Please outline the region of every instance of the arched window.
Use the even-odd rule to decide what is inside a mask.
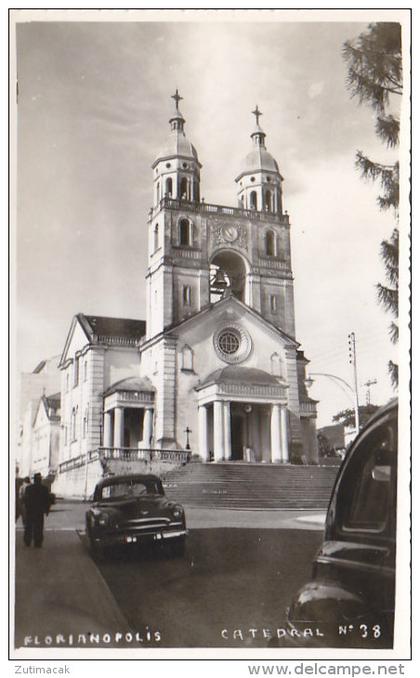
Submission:
[[[275,353],[271,356],[271,372],[273,375],[281,378],[285,378],[285,373],[284,364],[282,359],[279,354]]]
[[[179,244],[182,246],[191,246],[191,227],[190,222],[186,219],[181,219],[179,223]]]
[[[159,227],[157,223],[154,228],[154,251],[156,251],[158,249],[159,245]]]
[[[160,199],[160,182],[157,182],[156,189],[156,203],[158,203]]]
[[[277,295],[271,294],[270,297],[270,309],[272,313],[277,313],[278,309],[278,302]]]
[[[269,256],[274,256],[275,254],[275,234],[270,230],[266,232],[265,237],[265,254]]]
[[[181,370],[193,371],[193,352],[191,348],[187,345],[185,345],[182,350],[182,365]]]
[[[183,305],[186,306],[191,306],[191,286],[189,285],[184,285],[183,288]]]
[[[272,201],[271,192],[270,190],[266,190],[265,192],[264,203],[264,207],[266,211],[271,211],[272,207]]]
[[[250,196],[250,208],[253,209],[257,209],[257,195],[256,191],[251,191]]]
[[[188,193],[187,195],[188,188],[188,184],[187,180],[184,176],[181,180],[180,185],[180,198],[184,200],[188,200]]]
[[[169,196],[170,198],[172,195],[173,187],[172,178],[167,178],[165,184],[165,195]]]

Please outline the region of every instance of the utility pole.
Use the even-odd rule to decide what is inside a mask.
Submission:
[[[354,405],[355,415],[355,422],[356,436],[359,432],[360,427],[359,418],[359,401],[358,392],[357,369],[356,348],[356,344],[355,333],[351,332],[348,336],[349,359],[349,363],[353,365],[354,391],[354,397],[355,401]]]
[[[363,385],[367,387],[366,396],[366,405],[370,405],[371,401],[371,397],[370,386],[377,384],[377,380],[376,379],[372,380],[370,379]]]

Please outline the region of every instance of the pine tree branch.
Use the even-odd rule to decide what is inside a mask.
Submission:
[[[386,311],[391,312],[394,317],[398,318],[398,290],[396,289],[390,288],[380,283],[376,283],[377,296],[379,301],[384,307]]]
[[[391,341],[393,344],[397,344],[399,339],[399,328],[396,322],[391,322],[389,328],[389,333]]]
[[[387,146],[392,148],[397,146],[399,142],[399,135],[400,127],[399,120],[392,116],[393,115],[389,115],[385,117],[378,117],[377,120],[375,129],[377,134],[382,141],[387,144]]]
[[[398,365],[391,361],[389,361],[388,364],[388,371],[390,375],[391,381],[392,387],[393,385],[394,390],[396,390],[398,386]]]

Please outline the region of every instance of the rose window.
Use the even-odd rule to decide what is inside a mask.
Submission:
[[[220,350],[227,355],[231,355],[237,352],[240,346],[240,338],[237,333],[230,330],[226,330],[226,331],[220,334],[218,342]]]

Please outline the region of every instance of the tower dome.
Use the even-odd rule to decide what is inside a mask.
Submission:
[[[155,197],[155,205],[158,205],[161,199],[166,197],[184,200],[191,202],[198,202],[200,198],[200,171],[201,165],[199,161],[197,152],[194,146],[187,138],[184,131],[185,120],[179,108],[179,102],[182,98],[177,91],[172,97],[175,101],[175,107],[169,120],[170,132],[166,140],[152,166],[154,173]]]
[[[259,123],[259,118],[262,114],[257,107],[252,113],[256,118],[256,124],[251,136],[253,144],[252,150],[247,154],[242,164],[242,169],[235,180],[238,186],[238,196],[239,206],[243,208],[282,214],[282,179],[277,162],[265,146],[265,139],[266,135]]]

